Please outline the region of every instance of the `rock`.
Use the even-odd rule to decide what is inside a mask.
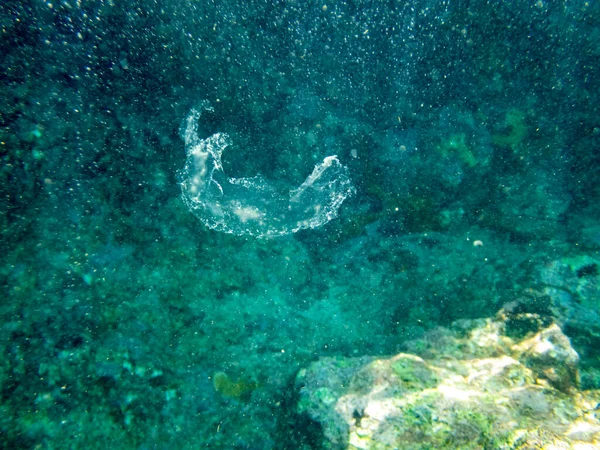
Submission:
[[[554,324],[532,337],[523,341],[513,348],[520,355],[520,359],[527,367],[531,368],[536,376],[547,379],[556,389],[567,392],[579,386],[579,376],[577,366],[580,357],[571,346],[569,339],[564,335],[558,325]]]
[[[503,336],[500,341],[494,335],[487,339],[481,337],[487,333],[496,334],[500,327],[490,320],[467,333],[455,333],[456,349],[465,348],[468,352],[441,353],[425,359],[413,354],[401,353],[389,358],[322,358],[299,372],[295,383],[299,393],[298,412],[307,415],[321,426],[323,433],[322,447],[328,449],[447,449],[600,448],[600,421],[597,416],[600,403],[600,391],[578,391],[577,363],[579,358],[558,326],[554,324],[519,343]],[[473,354],[475,346],[466,346],[476,337],[483,342],[495,342],[493,356],[483,345],[479,354]]]

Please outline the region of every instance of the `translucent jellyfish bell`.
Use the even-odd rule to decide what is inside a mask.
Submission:
[[[223,171],[221,159],[222,153],[230,143],[229,135],[217,133],[205,139],[198,137],[198,121],[203,111],[212,109],[207,102],[203,102],[198,109],[192,109],[186,119],[182,132],[187,154],[186,164],[181,173],[182,198],[190,210],[208,227],[217,231],[239,235],[250,235],[258,237],[283,236],[306,228],[317,228],[335,218],[342,202],[355,191],[348,175],[348,169],[340,163],[336,156],[328,156],[319,164],[299,187],[290,189],[288,195],[281,195],[261,176],[249,178],[229,178]]]

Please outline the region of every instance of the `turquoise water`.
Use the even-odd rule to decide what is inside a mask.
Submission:
[[[317,420],[299,412],[296,373],[323,357],[388,357],[402,351],[418,352],[419,342],[431,333],[468,320],[492,318],[516,303],[542,324],[558,323],[579,355],[580,390],[600,389],[599,219],[600,115],[600,4],[592,1],[521,2],[513,1],[251,1],[247,2],[171,1],[10,1],[0,3],[0,99],[1,361],[0,447],[7,448],[119,448],[327,449]]]

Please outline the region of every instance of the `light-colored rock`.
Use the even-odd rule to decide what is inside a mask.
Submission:
[[[504,336],[499,339],[497,322],[487,321],[462,338],[456,337],[456,352],[425,359],[412,354],[401,353],[389,358],[322,358],[298,374],[296,382],[300,397],[297,409],[321,425],[324,438],[323,447],[331,449],[416,449],[505,449],[550,448],[571,449],[600,448],[600,391],[579,392],[577,369],[578,356],[558,326],[553,325],[520,342],[514,342]],[[473,337],[494,346],[493,357],[483,344],[478,356]]]

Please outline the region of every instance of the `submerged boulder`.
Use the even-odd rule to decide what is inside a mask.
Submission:
[[[322,447],[329,449],[514,449],[536,448],[585,449],[600,448],[600,391],[582,391],[578,389],[577,354],[558,326],[554,324],[517,342],[503,334],[504,323],[487,319],[473,323],[470,329],[437,331],[435,337],[440,345],[425,345],[421,356],[404,352],[388,358],[322,358],[298,373],[295,385],[299,393],[298,412],[320,424],[322,431]]]

